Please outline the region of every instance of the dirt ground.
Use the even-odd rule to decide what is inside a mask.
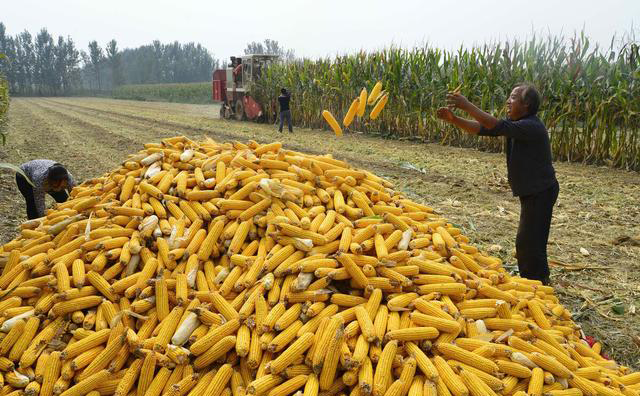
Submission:
[[[143,143],[183,134],[195,139],[205,135],[220,141],[255,139],[260,142],[281,141],[289,148],[317,153],[328,153],[387,178],[414,200],[431,205],[464,231],[480,247],[506,260],[506,268],[516,268],[512,255],[519,214],[519,201],[512,197],[506,179],[506,170],[503,155],[466,149],[388,140],[349,133],[339,140],[327,131],[296,129],[293,134],[280,134],[274,126],[219,120],[216,106],[141,102],[88,98],[18,98],[11,101],[7,145],[0,148],[0,162],[20,163],[37,158],[48,158],[66,164],[79,181],[99,175],[116,166],[127,154],[138,151]],[[552,262],[552,280],[563,303],[570,308],[585,333],[603,341],[606,353],[621,363],[640,369],[640,312],[636,313],[640,305],[640,174],[602,167],[555,163],[561,191],[553,220],[548,254]],[[25,217],[24,204],[11,174],[3,171],[0,175],[0,242],[7,242],[15,233],[16,227]]]

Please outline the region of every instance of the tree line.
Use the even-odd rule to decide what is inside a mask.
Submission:
[[[156,40],[150,44],[135,48],[120,50],[115,39],[108,42],[102,48],[96,40],[90,42],[86,50],[78,47],[72,38],[60,36],[55,39],[44,27],[35,36],[26,30],[14,36],[7,35],[5,25],[0,21],[0,53],[7,55],[0,59],[0,72],[8,78],[10,92],[14,95],[25,96],[67,95],[90,92],[107,92],[122,84],[179,83],[210,81],[212,70],[219,67],[219,62],[207,49],[196,43],[183,43],[176,42],[164,44]]]

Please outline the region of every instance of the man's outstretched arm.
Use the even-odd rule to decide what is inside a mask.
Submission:
[[[477,135],[480,131],[482,127],[481,123],[477,121],[465,119],[454,115],[452,111],[448,107],[444,107],[437,110],[437,117],[445,121],[458,127],[468,133],[472,135]]]
[[[490,114],[483,111],[472,103],[464,96],[458,93],[451,93],[447,95],[447,102],[449,107],[458,108],[465,111],[476,120],[483,127],[488,130],[494,129],[497,125],[499,120]]]

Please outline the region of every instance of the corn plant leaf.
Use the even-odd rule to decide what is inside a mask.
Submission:
[[[35,187],[31,180],[28,177],[22,170],[22,169],[15,165],[10,163],[0,163],[0,169],[6,169],[14,171],[24,177],[27,181],[32,187]]]

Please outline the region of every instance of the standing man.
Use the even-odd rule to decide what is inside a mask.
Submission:
[[[280,119],[279,132],[283,132],[283,126],[285,118],[287,120],[289,132],[293,133],[292,124],[292,119],[289,105],[290,103],[290,93],[284,88],[281,89],[281,94],[278,98],[279,103],[280,107]]]
[[[75,182],[71,174],[60,164],[50,160],[43,159],[39,159],[24,163],[20,167],[25,174],[33,184],[33,186],[20,174],[16,174],[16,182],[19,190],[23,196],[26,202],[27,212],[27,216],[29,220],[45,216],[45,194],[49,194],[58,203],[65,202],[68,198],[68,194],[66,190],[70,190],[75,186]]]
[[[242,59],[240,58],[235,58],[235,65],[232,65],[233,69],[232,73],[234,78],[234,82],[237,84],[242,81],[242,74],[243,68]]]
[[[481,110],[457,92],[447,94],[448,107],[437,109],[437,117],[458,127],[470,134],[482,136],[504,136],[506,140],[506,151],[508,179],[514,196],[519,197],[521,205],[520,221],[516,241],[516,252],[520,276],[541,281],[546,285],[550,284],[547,256],[547,245],[553,208],[558,196],[559,188],[553,167],[549,136],[545,126],[536,115],[541,101],[539,93],[531,84],[520,84],[513,89],[507,101],[507,118],[500,120]],[[453,114],[450,108],[458,108],[468,113],[474,120],[463,119]]]

